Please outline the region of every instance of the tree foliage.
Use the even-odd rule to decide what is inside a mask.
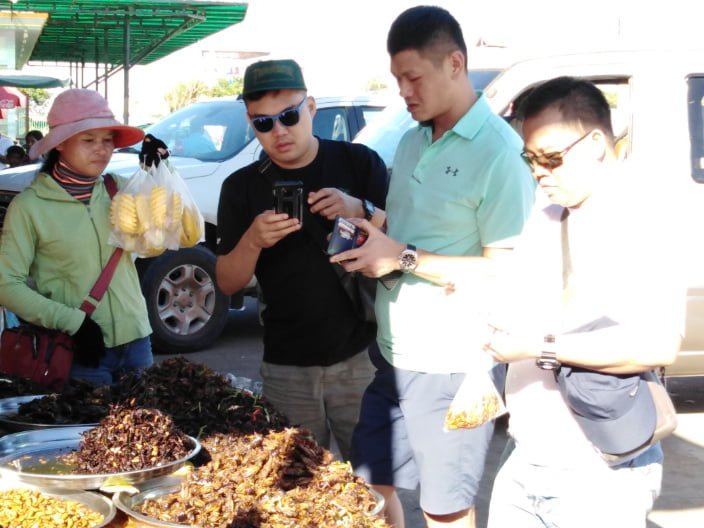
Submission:
[[[44,106],[50,98],[50,94],[47,89],[39,88],[20,88],[20,91],[28,97],[29,101],[38,107]]]
[[[165,94],[164,98],[167,103],[170,113],[184,107],[198,100],[201,96],[206,94],[208,89],[206,84],[199,80],[182,82],[177,84],[175,88]]]
[[[164,98],[167,103],[170,112],[172,112],[189,105],[203,97],[220,97],[230,95],[236,95],[242,93],[243,80],[240,78],[222,78],[217,80],[214,86],[207,86],[203,81],[197,80],[178,83],[175,88],[165,94]]]
[[[377,79],[372,79],[367,82],[366,91],[372,93],[384,92],[388,87],[385,82],[381,81]]]
[[[217,80],[215,85],[209,88],[209,92],[208,95],[212,97],[219,97],[231,95],[237,95],[242,93],[243,83],[243,79],[239,78],[222,78]]]

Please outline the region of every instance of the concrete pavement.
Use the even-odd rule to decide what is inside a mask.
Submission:
[[[668,388],[674,399],[678,412],[678,428],[672,436],[664,440],[665,463],[662,493],[649,517],[647,528],[704,528],[704,378],[679,378],[669,380]],[[262,354],[261,329],[258,323],[255,301],[248,299],[244,311],[232,311],[223,336],[211,349],[190,354],[186,356],[191,361],[203,363],[222,373],[231,373],[256,380],[261,380],[258,372]],[[486,527],[486,517],[491,485],[506,438],[505,425],[499,422],[487,461],[485,473],[477,503],[478,528]],[[401,497],[406,514],[407,528],[423,528],[425,524],[419,507],[417,491],[401,491]],[[157,361],[170,356],[157,356]]]

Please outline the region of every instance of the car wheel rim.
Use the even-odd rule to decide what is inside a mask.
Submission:
[[[176,334],[183,335],[188,335],[198,332],[206,325],[214,313],[216,302],[216,287],[212,278],[203,268],[190,264],[184,264],[173,269],[165,276],[160,285],[157,295],[157,307],[159,318],[167,329]]]

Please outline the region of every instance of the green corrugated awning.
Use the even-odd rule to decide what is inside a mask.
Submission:
[[[111,0],[17,0],[16,3],[0,2],[0,8],[17,12],[47,12],[49,17],[30,56],[29,61],[47,61],[125,65],[125,50],[129,49],[129,65],[148,64],[243,20],[247,9],[247,3],[241,2],[207,1],[165,1],[161,0],[141,1]]]

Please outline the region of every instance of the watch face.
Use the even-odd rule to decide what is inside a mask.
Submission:
[[[401,254],[399,258],[399,264],[402,271],[407,273],[412,271],[416,269],[417,263],[417,254],[414,250],[406,249]]]
[[[542,358],[538,358],[536,361],[536,365],[540,368],[544,370],[556,370],[561,367],[561,363],[555,359]]]

